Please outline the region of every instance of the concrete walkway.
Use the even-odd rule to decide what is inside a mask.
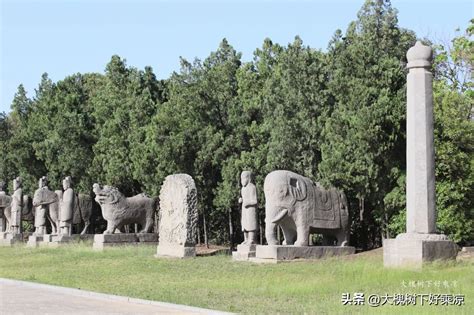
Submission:
[[[76,314],[92,315],[99,314],[115,315],[150,314],[230,314],[227,313],[175,304],[151,301],[98,293],[76,289],[34,283],[0,278],[0,315],[19,314],[49,314],[53,315]]]

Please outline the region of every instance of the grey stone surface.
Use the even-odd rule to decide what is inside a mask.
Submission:
[[[6,212],[11,213],[11,198],[6,192],[6,183],[2,181],[0,181],[0,232],[4,232],[7,231],[7,225]],[[6,211],[7,207],[9,209]]]
[[[407,196],[407,206],[406,233],[398,235],[395,239],[387,239],[383,241],[384,259],[384,267],[421,267],[424,263],[436,260],[444,260],[455,259],[458,251],[457,246],[454,242],[448,240],[446,236],[436,232],[435,185],[433,108],[432,77],[431,69],[432,51],[430,47],[425,46],[420,42],[417,43],[407,51],[408,68],[409,72],[407,78],[407,182],[406,186]]]
[[[334,188],[327,190],[314,183],[310,179],[289,171],[277,170],[268,174],[265,179],[264,185],[266,216],[266,238],[269,245],[278,245],[275,231],[277,224],[282,228],[286,245],[309,246],[309,233],[319,233],[324,235],[326,243],[330,244],[330,237],[336,238],[338,246],[348,246],[350,231],[349,213],[345,193]]]
[[[41,242],[43,242],[43,235],[30,235],[26,244],[27,247],[35,247],[33,248],[39,247]]]
[[[257,242],[256,237],[259,228],[257,216],[257,209],[258,205],[257,192],[256,187],[252,180],[252,173],[249,171],[243,171],[241,174],[241,182],[242,186],[241,193],[241,197],[238,202],[242,204],[241,217],[241,222],[242,230],[244,234],[244,240],[243,244],[254,244]]]
[[[21,233],[17,233],[3,232],[1,233],[0,234],[0,246],[8,247],[13,246],[17,244],[22,244],[23,242],[23,234]]]
[[[474,246],[464,246],[461,251],[464,252],[474,253]]]
[[[158,234],[154,233],[119,233],[117,234],[98,234],[94,235],[93,249],[98,250],[104,250],[105,248],[112,247],[134,245],[158,245]]]
[[[256,259],[264,259],[282,261],[298,259],[319,259],[327,257],[355,254],[355,248],[350,246],[303,246],[281,245],[258,245],[256,248]]]
[[[35,207],[34,221],[35,231],[34,233],[37,235],[42,235],[46,233],[46,225],[49,208],[49,205],[43,204],[45,205],[41,204]],[[48,181],[46,176],[44,176],[40,178],[38,188],[35,192],[35,195],[40,194],[41,194],[40,190],[46,189],[49,190],[48,186]],[[55,228],[53,224],[52,223],[53,229]],[[36,244],[35,247],[37,246]]]
[[[184,174],[175,174],[167,176],[162,186],[160,193],[160,209],[159,232],[159,241],[156,257],[175,257],[179,258],[192,257],[196,255],[195,247],[196,231],[198,215],[197,206],[197,191],[194,181],[191,176]]]
[[[59,209],[59,229],[58,234],[62,235],[66,235],[70,236],[72,233],[72,229],[74,213],[75,198],[75,194],[72,188],[72,182],[71,177],[67,176],[62,182],[63,188],[62,198],[60,198]]]
[[[94,236],[93,234],[77,234],[67,235],[63,234],[57,235],[45,234],[43,236],[43,240],[38,243],[38,247],[59,247],[76,244],[87,241],[92,241]]]
[[[21,225],[23,203],[24,201],[23,196],[22,185],[22,181],[21,177],[18,177],[13,180],[13,186],[14,192],[12,196],[11,208],[10,225],[10,232],[14,234],[18,234],[22,232],[21,227],[22,229],[22,223]]]
[[[237,250],[233,252],[232,251],[232,256],[233,260],[241,261],[245,261],[249,260],[249,258],[255,257],[256,253],[256,244],[241,244],[237,246]]]
[[[63,191],[61,190],[52,191],[48,189],[38,189],[35,193],[33,200],[33,206],[37,207],[41,205],[48,205],[48,217],[53,227],[53,235],[59,230],[61,220],[60,216],[60,206],[63,201]],[[91,197],[85,194],[74,194],[74,198],[68,197],[73,199],[73,206],[72,221],[67,218],[69,224],[77,225],[78,224],[85,224],[80,234],[86,234],[90,225],[90,223],[93,207],[93,201]],[[70,205],[70,199],[66,202]],[[68,235],[70,229],[68,229]]]
[[[118,229],[125,225],[132,224],[140,224],[142,229],[139,233],[147,233],[152,231],[157,208],[157,198],[151,198],[142,193],[132,197],[126,197],[115,187],[105,185],[103,188],[98,184],[93,184],[93,190],[96,196],[95,200],[101,207],[103,217],[107,222],[107,228],[104,232],[104,234],[112,234]]]
[[[430,71],[432,54],[431,48],[418,42],[407,53],[409,73],[407,79],[407,184],[407,233],[418,233],[431,234],[436,232],[435,189],[434,156],[434,139],[432,87],[432,75]]]
[[[76,315],[101,315],[172,314],[231,314],[222,312],[182,305],[139,299],[121,296],[98,293],[80,289],[69,288],[5,279],[0,279],[0,314],[18,315],[25,314]]]
[[[433,240],[411,239],[385,239],[383,242],[383,251],[384,267],[408,267],[421,268],[424,263],[431,262],[438,260],[455,260],[458,251],[458,247],[454,242],[447,240]]]

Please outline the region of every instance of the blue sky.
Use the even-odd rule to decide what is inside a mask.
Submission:
[[[187,0],[137,0],[62,0],[1,0],[0,59],[0,111],[8,111],[18,84],[23,83],[30,97],[34,96],[34,90],[38,85],[42,73],[47,72],[52,80],[56,81],[76,72],[102,72],[113,54],[117,54],[127,60],[128,65],[140,68],[150,65],[159,78],[167,78],[172,71],[179,70],[179,56],[191,60],[197,57],[202,59],[217,48],[222,38],[226,37],[235,49],[242,52],[244,61],[251,60],[253,51],[263,43],[264,38],[268,37],[282,45],[291,42],[295,35],[299,35],[307,45],[324,50],[335,30],[341,28],[344,32],[350,21],[354,20],[364,0],[275,0],[220,0],[195,1]],[[392,0],[392,6],[399,10],[399,26],[415,30],[418,36],[448,41],[455,33],[456,28],[466,29],[469,20],[474,16],[472,0]]]

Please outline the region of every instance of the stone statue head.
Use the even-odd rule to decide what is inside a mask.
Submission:
[[[22,181],[21,177],[18,177],[13,180],[13,189],[16,190],[22,187]]]
[[[94,184],[93,186],[93,190],[96,196],[95,201],[101,205],[104,204],[114,204],[118,202],[125,197],[123,195],[116,187],[106,185],[101,188],[99,184]]]
[[[243,171],[241,174],[241,183],[243,187],[247,186],[248,184],[252,182],[252,172],[250,171]]]
[[[63,188],[63,190],[68,190],[66,189],[72,188],[72,178],[69,176],[68,176],[64,178],[62,182]]]
[[[40,178],[39,181],[39,186],[38,184],[39,188],[41,188],[46,187],[48,184],[48,180],[47,176],[44,176]]]

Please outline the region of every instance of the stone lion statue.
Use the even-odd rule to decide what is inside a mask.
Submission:
[[[95,200],[101,207],[103,217],[107,222],[107,228],[104,232],[104,234],[113,234],[118,229],[125,225],[132,224],[139,224],[142,228],[139,233],[148,233],[152,231],[155,216],[158,206],[158,199],[149,197],[144,193],[131,197],[126,197],[115,187],[106,185],[102,187],[97,183],[93,185],[93,190],[96,196]]]

